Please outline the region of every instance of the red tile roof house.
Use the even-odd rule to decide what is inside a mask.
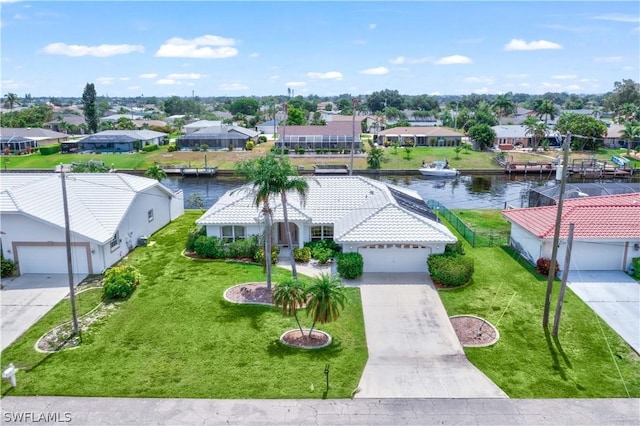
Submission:
[[[568,231],[570,223],[574,223],[574,240],[572,249],[570,270],[605,270],[626,271],[630,265],[633,258],[640,257],[640,193],[586,197],[574,199],[566,199],[563,204],[557,262],[562,271],[565,267],[565,256],[567,245]],[[552,253],[557,206],[540,207],[505,210],[501,213],[511,224],[511,245],[524,257],[534,264],[541,257],[550,258]]]

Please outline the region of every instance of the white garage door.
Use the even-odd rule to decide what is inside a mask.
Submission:
[[[411,244],[379,244],[359,248],[358,251],[363,257],[364,267],[364,272],[387,272],[391,273],[398,272],[428,272],[426,261],[431,252],[431,248],[419,245]]]
[[[574,242],[572,249],[570,270],[623,270],[622,262],[624,254],[624,246],[621,242],[619,245],[599,243]],[[564,252],[558,257],[564,259]]]
[[[41,273],[45,274],[60,273],[64,274],[68,273],[66,247],[64,246],[18,246],[18,253],[19,266],[21,274],[30,273]],[[90,273],[87,258],[85,247],[72,247],[72,264],[74,273]]]

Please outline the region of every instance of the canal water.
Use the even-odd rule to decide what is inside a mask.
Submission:
[[[515,207],[527,207],[528,201],[528,192],[531,188],[557,184],[553,178],[535,176],[509,175],[462,175],[452,179],[427,178],[420,176],[380,176],[376,178],[384,182],[411,189],[419,193],[425,201],[432,200],[437,201],[449,209],[502,209],[508,206]],[[185,207],[191,209],[187,202],[189,195],[199,193],[204,202],[205,208],[209,208],[227,191],[238,187],[245,182],[242,178],[225,176],[205,177],[172,177],[161,180],[164,185],[174,190],[182,189],[184,193]],[[585,182],[581,180],[576,182]]]

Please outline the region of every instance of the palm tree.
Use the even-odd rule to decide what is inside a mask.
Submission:
[[[532,144],[532,148],[535,152],[538,147],[541,140],[547,135],[548,131],[548,127],[545,123],[541,122],[536,118],[532,116],[528,116],[523,123],[525,126],[525,134],[531,137]]]
[[[145,171],[144,176],[158,180],[158,182],[167,177],[167,173],[161,167],[156,164],[156,165],[150,167]]]
[[[340,278],[336,275],[332,275],[324,273],[315,278],[312,283],[307,289],[309,298],[307,304],[307,314],[313,316],[313,323],[308,335],[311,336],[316,323],[324,324],[338,319],[341,311],[344,307],[346,300],[346,296],[345,289]]]
[[[547,124],[549,119],[554,120],[558,111],[557,107],[552,103],[554,102],[544,99],[536,111],[538,119],[544,117],[544,123]]]
[[[275,285],[272,295],[272,299],[275,307],[280,309],[281,313],[286,316],[294,316],[302,336],[303,334],[303,330],[298,317],[297,314],[298,309],[302,307],[307,300],[307,292],[304,285],[296,279],[288,278]]]
[[[7,107],[11,110],[13,109],[15,105],[20,105],[19,98],[16,94],[12,93],[8,93],[5,95],[5,99],[4,103],[5,107]]]
[[[499,125],[501,119],[503,115],[507,115],[511,113],[515,110],[515,105],[512,100],[507,97],[507,95],[499,95],[495,100],[492,105],[493,109],[498,113],[498,117]]]
[[[630,155],[631,145],[633,140],[640,139],[640,123],[636,122],[630,123],[626,122],[624,128],[620,133],[620,137],[625,139],[627,142],[627,155]]]

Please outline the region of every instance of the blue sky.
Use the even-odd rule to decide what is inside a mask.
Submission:
[[[98,95],[121,96],[215,96],[286,95],[290,87],[296,95],[366,94],[385,89],[397,90],[402,94],[456,95],[510,92],[541,94],[547,92],[604,93],[612,90],[614,82],[626,79],[640,80],[640,1],[491,2],[445,2],[327,1],[319,2],[107,1],[21,1],[1,0],[1,92],[37,96],[80,96],[87,81],[95,84]]]

